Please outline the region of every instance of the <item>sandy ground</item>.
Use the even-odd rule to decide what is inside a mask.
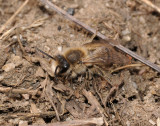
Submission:
[[[41,63],[30,62],[30,60],[23,55],[30,57],[40,57],[49,60],[48,57],[43,56],[40,52],[35,51],[35,47],[37,47],[49,54],[54,56],[59,46],[68,47],[78,47],[92,40],[92,35],[87,32],[66,19],[55,12],[45,9],[42,5],[35,1],[30,1],[5,29],[0,35],[0,98],[0,125],[27,125],[51,123],[57,122],[57,117],[55,113],[55,107],[59,113],[60,121],[66,121],[74,119],[86,119],[100,117],[103,115],[97,110],[95,110],[97,106],[92,104],[86,96],[87,93],[92,93],[97,102],[100,106],[103,113],[107,113],[109,115],[105,119],[109,125],[117,125],[138,126],[145,125],[147,126],[156,125],[158,118],[160,118],[160,78],[157,72],[146,66],[136,67],[125,69],[112,73],[111,80],[115,85],[120,83],[123,77],[123,85],[118,88],[115,95],[111,97],[107,103],[104,103],[105,100],[112,88],[110,87],[99,78],[88,80],[83,77],[81,81],[77,78],[71,82],[67,80],[55,80],[55,78],[48,76]],[[76,18],[94,28],[109,38],[120,41],[121,44],[152,62],[160,66],[160,46],[159,42],[160,38],[160,14],[145,4],[134,0],[52,0],[53,3],[58,6],[74,15]],[[23,4],[24,0],[0,0],[0,28],[12,16],[19,7]],[[20,44],[18,42],[15,27],[20,27],[19,30],[21,42],[25,53],[21,50]],[[155,5],[160,7],[160,0],[151,0]],[[133,59],[133,63],[140,63],[138,62]],[[39,113],[36,115],[33,113]]]

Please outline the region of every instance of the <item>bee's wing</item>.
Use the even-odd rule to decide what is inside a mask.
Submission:
[[[108,41],[102,40],[93,40],[92,42],[84,44],[83,47],[84,45],[87,49],[91,50],[94,49],[98,47],[102,47],[105,46],[113,48],[109,43],[106,42]],[[119,44],[118,41],[111,40],[112,42],[113,43],[115,44],[113,45],[118,45]]]
[[[90,43],[85,44],[83,45],[88,51],[89,55],[85,58],[84,58],[82,62],[86,64],[96,65],[105,66],[105,67],[110,66],[114,64],[118,65],[122,65],[129,64],[131,62],[129,57],[124,54],[121,52],[117,50],[109,44],[106,42],[102,40],[98,41],[94,41]]]

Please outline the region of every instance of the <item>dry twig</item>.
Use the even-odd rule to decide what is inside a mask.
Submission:
[[[40,125],[41,124],[37,125],[30,125],[33,126],[84,126],[88,125],[86,126],[91,125],[99,125],[99,126],[103,125],[104,122],[102,117],[98,117],[100,118],[92,118],[88,119],[74,120],[63,122],[52,123],[48,124],[44,124]]]
[[[0,92],[3,93],[9,93],[10,92],[16,94],[26,94],[35,95],[37,92],[37,90],[21,89],[14,89],[10,87],[4,88],[6,87],[0,87]]]
[[[160,69],[156,64],[152,63],[144,58],[135,53],[130,50],[119,44],[116,43],[119,43],[114,40],[112,40],[108,38],[104,35],[99,32],[97,32],[97,36],[102,39],[106,40],[107,42],[113,46],[114,46],[124,52],[138,60],[154,69],[155,70],[159,72],[160,72]],[[42,4],[48,8],[49,8],[54,11],[55,11],[60,14],[64,16],[66,18],[72,21],[78,25],[82,27],[88,31],[94,34],[96,34],[96,30],[85,24],[75,18],[67,13],[68,12],[63,11],[63,10],[52,3],[50,1],[46,0],[39,0]]]
[[[55,112],[53,111],[49,111],[49,112],[35,113],[23,113],[9,114],[4,116],[0,116],[4,119],[14,118],[18,118],[17,117],[24,120],[32,117],[50,117],[48,116],[52,117],[55,116]]]

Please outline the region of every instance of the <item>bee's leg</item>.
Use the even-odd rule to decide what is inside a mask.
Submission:
[[[87,80],[91,80],[92,78],[92,73],[90,69],[88,69],[88,71],[86,73],[86,78]]]
[[[77,77],[77,73],[73,71],[72,70],[71,77],[72,78],[76,78]]]
[[[78,82],[80,82],[81,84],[83,77],[83,75],[80,75],[80,77],[78,77]]]
[[[99,76],[104,80],[110,84],[112,83],[110,77],[111,79],[111,74],[105,72],[100,68],[98,66],[95,66],[89,70],[92,72],[92,75],[98,75]]]
[[[72,77],[72,71],[70,71],[65,74],[65,78],[66,80],[70,80]]]
[[[106,73],[102,76],[100,77],[104,80],[112,87],[112,82],[110,78],[111,78],[111,75]]]
[[[85,78],[88,79],[89,73],[90,72],[86,71]]]

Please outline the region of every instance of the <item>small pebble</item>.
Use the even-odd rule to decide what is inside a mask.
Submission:
[[[65,121],[70,121],[72,119],[69,117],[65,119],[67,120]]]
[[[51,50],[50,47],[46,46],[44,46],[45,51],[48,52]]]
[[[106,34],[105,33],[104,29],[103,31],[101,31],[102,34]]]
[[[22,94],[22,96],[26,99],[24,100],[29,100],[29,94]]]
[[[128,126],[130,126],[131,125],[129,121],[127,121],[126,124]]]
[[[14,35],[12,38],[13,43],[14,42],[18,41],[17,35]],[[23,39],[21,34],[20,36],[20,40],[22,40]]]
[[[104,5],[107,7],[110,7],[109,3],[108,2]]]
[[[68,8],[67,11],[67,13],[73,16],[75,13],[75,9],[73,8]]]
[[[112,119],[116,118],[115,117],[115,115],[112,115]]]
[[[1,82],[4,78],[4,76],[0,75],[0,80]]]
[[[156,123],[152,120],[150,118],[149,122],[153,125],[156,125]]]
[[[122,34],[123,36],[127,35],[131,33],[128,28],[124,30],[123,29]]]
[[[58,29],[59,32],[61,30],[61,26],[58,26],[57,30]]]
[[[19,124],[19,119],[17,118],[13,119],[9,119],[11,120],[7,121],[15,125],[18,124]]]
[[[59,52],[62,52],[63,49],[62,46],[58,46],[58,48],[57,48]]]
[[[20,120],[19,122],[19,126],[28,126],[28,122],[26,121]]]
[[[13,55],[11,56],[12,62],[16,65],[14,66],[18,66],[22,64],[22,58],[20,56]]]
[[[73,38],[75,36],[72,34],[70,34],[70,37]]]
[[[139,18],[139,22],[142,24],[146,24],[146,22],[144,18],[145,17],[140,16]]]
[[[15,68],[15,64],[13,63],[7,63],[9,64],[5,64],[2,68],[2,70],[4,70],[6,72],[13,70]]]
[[[123,38],[123,41],[127,42],[131,41],[131,37],[128,35],[124,35],[126,36],[123,36],[122,40]]]

